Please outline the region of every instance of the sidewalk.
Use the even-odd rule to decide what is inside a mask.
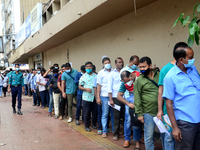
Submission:
[[[0,139],[0,143],[4,143],[7,145],[0,146],[0,150],[62,150],[68,150],[72,149],[79,150],[93,150],[97,149],[99,150],[104,149],[117,150],[124,149],[122,146],[124,141],[123,134],[119,141],[112,141],[112,133],[108,133],[108,138],[105,139],[95,133],[97,130],[92,129],[92,132],[85,132],[83,122],[80,126],[76,126],[74,122],[68,124],[66,118],[62,121],[57,120],[52,117],[48,117],[47,109],[43,109],[39,107],[32,106],[32,98],[27,97],[23,95],[22,106],[22,110],[23,114],[22,116],[12,113],[11,101],[11,97],[0,98],[0,114],[1,118]],[[161,150],[162,148],[161,143],[156,141],[155,144],[157,150]],[[132,139],[131,145],[127,150],[134,150],[134,142]],[[141,143],[141,149],[144,150],[144,145]]]

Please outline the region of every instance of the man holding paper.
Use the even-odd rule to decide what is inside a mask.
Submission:
[[[173,129],[172,133],[176,141],[175,144],[175,150],[200,150],[200,79],[199,74],[195,66],[193,65],[195,60],[193,50],[189,47],[185,48],[178,49],[173,52],[173,55],[177,62],[173,68],[169,71],[164,80],[164,91],[162,97],[166,99],[167,110]]]
[[[109,100],[110,104],[114,109],[113,108],[114,120],[114,135],[113,140],[116,141],[119,139],[120,120],[121,113],[122,115],[124,110],[124,109],[121,108],[121,111],[120,111],[115,108],[115,104],[116,105],[123,107],[124,107],[124,103],[123,105],[117,98],[117,95],[121,84],[120,77],[120,70],[123,68],[124,64],[123,59],[120,57],[118,57],[115,61],[115,63],[116,69],[115,69],[109,74],[108,79],[108,88]]]

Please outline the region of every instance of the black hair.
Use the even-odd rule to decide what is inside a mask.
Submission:
[[[93,63],[89,61],[90,62],[86,62],[85,65],[86,68],[86,65],[91,64],[93,67]]]
[[[27,70],[27,73],[29,73],[29,70]]]
[[[85,65],[82,65],[80,68],[81,71],[85,71]]]
[[[13,71],[12,67],[11,69],[10,67],[10,71]]]
[[[96,70],[96,66],[94,64],[92,70],[94,73]]]
[[[32,69],[32,71],[37,71],[34,69]]]
[[[53,66],[57,65],[59,68],[59,66],[56,62]]]
[[[120,57],[118,57],[115,59],[115,63],[117,63],[117,59],[119,59],[124,60]]]
[[[38,67],[36,68],[41,70],[41,67]]]
[[[139,63],[144,63],[145,61],[148,65],[152,64],[152,62],[150,58],[146,56],[144,57],[142,57],[139,61]]]
[[[67,66],[65,67],[70,67],[71,69],[71,64],[69,63],[64,64]]]
[[[61,68],[66,67],[66,64],[63,64],[61,67]]]
[[[136,55],[134,55],[130,57],[129,61],[131,62],[135,59],[138,59],[139,61],[139,57]]]
[[[110,58],[106,57],[105,56],[102,60],[102,64],[106,61],[108,60],[110,63]]]
[[[53,73],[58,73],[58,69],[53,69]]]
[[[124,71],[121,73],[121,77],[122,81],[126,76],[128,78],[129,77],[131,73],[128,71]]]
[[[15,68],[17,65],[20,66],[18,65],[20,64],[15,64]]]
[[[173,51],[173,53],[179,48],[187,48],[188,46],[188,44],[184,42],[179,42],[175,44]]]
[[[42,72],[46,72],[46,71],[43,67],[41,71]]]
[[[185,58],[186,56],[186,51],[183,49],[178,49],[180,50],[175,50],[173,54],[174,57],[176,61],[180,60],[178,59],[182,57]]]

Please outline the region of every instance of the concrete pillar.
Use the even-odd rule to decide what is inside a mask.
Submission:
[[[60,2],[53,2],[52,7],[53,14],[57,11],[61,10],[60,9]]]
[[[71,0],[60,0],[60,6],[61,8]]]

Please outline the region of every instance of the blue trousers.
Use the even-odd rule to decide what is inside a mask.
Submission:
[[[28,93],[28,85],[26,84],[24,84],[25,90],[25,95],[29,94]]]
[[[21,109],[22,103],[21,102],[22,90],[22,86],[18,86],[18,87],[11,86],[12,100],[12,107],[15,108],[16,104],[16,97],[18,97],[18,109]]]
[[[54,105],[53,99],[53,95],[51,94],[49,94],[49,111],[47,112],[52,113],[53,103]]]
[[[0,98],[2,96],[2,92],[3,86],[0,86]]]
[[[37,92],[34,92],[33,90],[33,104],[36,105],[37,105]],[[39,105],[39,104],[38,103],[38,105]]]
[[[82,101],[82,95],[77,94],[77,105],[76,116],[76,120],[79,120],[79,117],[81,113]]]
[[[41,99],[42,107],[45,107],[46,104],[49,108],[49,95],[47,90],[44,91],[41,91],[40,94]]]

